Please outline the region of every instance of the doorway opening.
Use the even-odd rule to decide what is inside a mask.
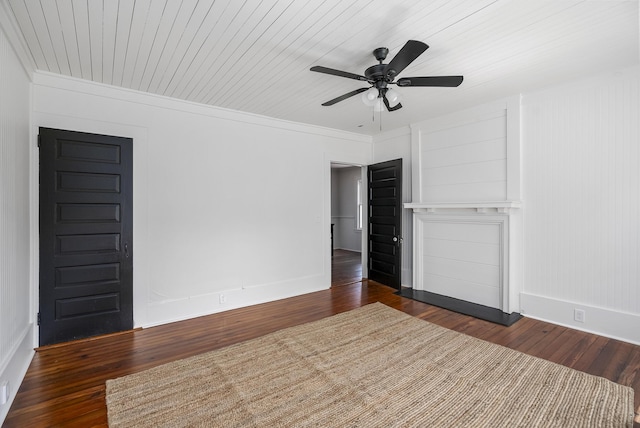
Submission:
[[[331,287],[350,284],[362,281],[363,226],[366,200],[366,183],[363,179],[363,167],[356,165],[336,163],[331,163],[331,269]]]

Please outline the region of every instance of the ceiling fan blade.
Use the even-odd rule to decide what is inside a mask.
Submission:
[[[416,87],[456,87],[460,85],[463,80],[463,76],[432,76],[430,77],[410,77],[398,79],[397,85],[401,87],[411,86]]]
[[[342,101],[351,97],[358,94],[368,90],[370,88],[360,88],[355,90],[338,97],[326,102],[321,105],[324,106],[330,106],[338,102]]]
[[[339,70],[329,68],[321,66],[315,66],[310,68],[311,71],[343,77],[363,81],[369,80],[364,76],[359,75]]]
[[[414,40],[409,40],[402,48],[385,68],[385,74],[393,78],[401,72],[419,56],[428,49],[428,45],[422,42]]]
[[[393,107],[390,107],[390,104],[386,96],[387,95],[383,96],[383,100],[384,104],[389,112],[395,111],[401,108],[403,108],[402,107],[401,103],[399,103]]]

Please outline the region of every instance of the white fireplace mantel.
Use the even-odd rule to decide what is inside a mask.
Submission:
[[[416,203],[405,203],[403,208],[411,209],[415,212],[432,213],[442,212],[452,210],[474,210],[479,213],[486,213],[495,212],[505,214],[510,214],[512,210],[521,208],[521,201],[487,201],[485,202],[428,202],[424,203],[420,202]]]
[[[519,312],[520,276],[520,256],[521,201],[486,201],[482,202],[449,202],[405,203],[404,208],[413,210],[413,264],[414,268],[413,287],[418,290],[423,290],[499,309],[506,313]]]

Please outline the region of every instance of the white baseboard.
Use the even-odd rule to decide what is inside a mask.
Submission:
[[[141,327],[146,328],[240,308],[287,298],[323,290],[329,288],[324,277],[320,275],[316,277],[301,278],[270,284],[264,284],[234,289],[230,289],[204,295],[199,295],[181,299],[149,303],[147,307],[147,321]]]
[[[414,288],[413,287],[413,273],[412,269],[402,269],[401,278],[402,287]]]
[[[357,249],[354,249],[342,247],[335,247],[334,250],[343,250],[353,252],[361,253],[361,250]]]
[[[0,406],[0,425],[2,425],[8,413],[10,407],[23,380],[34,354],[34,325],[30,323],[23,333],[20,341],[13,351],[7,362],[0,371],[0,385],[8,381],[9,393],[8,401],[4,404]]]
[[[524,316],[607,337],[640,345],[640,315],[591,306],[527,293],[520,293],[521,312]],[[584,311],[584,322],[575,321],[574,314],[576,309]]]

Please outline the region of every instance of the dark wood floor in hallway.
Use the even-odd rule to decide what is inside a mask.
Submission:
[[[5,427],[76,427],[107,426],[104,381],[257,337],[288,327],[320,319],[377,301],[430,322],[570,367],[633,387],[635,391],[635,407],[640,406],[640,347],[610,339],[527,318],[508,328],[394,295],[394,289],[367,280],[301,296],[107,337],[54,347],[37,352],[5,422]]]
[[[362,280],[362,275],[361,252],[350,251],[341,249],[337,249],[333,251],[332,258],[332,286],[336,286],[354,283]]]

